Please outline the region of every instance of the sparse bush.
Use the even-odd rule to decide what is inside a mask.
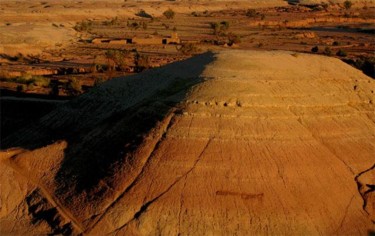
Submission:
[[[128,20],[127,25],[130,29],[131,29],[137,30],[138,29],[141,27],[141,24],[137,22],[129,22]]]
[[[120,70],[125,66],[125,59],[127,55],[127,53],[126,51],[111,49],[110,49],[105,52],[105,55],[108,61],[108,69],[113,70],[117,68]]]
[[[221,29],[221,30],[226,31],[224,30],[228,30],[230,25],[228,21],[222,21],[221,23],[220,21]]]
[[[198,47],[194,44],[190,43],[187,43],[183,44],[179,47],[177,47],[177,50],[185,55],[189,55],[199,52],[199,51]]]
[[[105,80],[101,77],[97,78],[95,78],[94,85],[95,87],[100,85],[101,84],[105,82]]]
[[[329,4],[324,2],[323,3],[322,1],[321,6],[326,12],[328,10],[329,6]]]
[[[316,53],[319,51],[319,47],[318,46],[314,46],[311,50],[311,52]]]
[[[169,29],[169,25],[168,25],[164,23],[162,25],[167,31]]]
[[[119,21],[117,16],[108,21],[104,21],[103,24],[104,25],[111,26],[115,25],[119,25],[120,22]]]
[[[347,11],[348,10],[352,7],[353,3],[351,1],[347,0],[344,2],[344,7]]]
[[[90,31],[92,28],[92,21],[88,21],[84,20],[80,22],[79,22],[73,27],[76,31],[81,32],[86,31]]]
[[[148,26],[147,22],[142,22],[142,27],[145,31],[148,27]]]
[[[82,93],[82,86],[79,80],[78,80],[74,77],[68,82],[67,86],[68,94],[72,96],[76,96]]]
[[[163,15],[168,19],[173,19],[175,15],[175,12],[171,9],[169,9],[165,11],[164,10]]]
[[[20,85],[17,85],[16,90],[18,92],[24,92],[27,88],[28,87],[24,84]]]
[[[324,52],[325,55],[330,56],[332,55],[332,51],[330,47],[325,47]]]
[[[150,66],[150,61],[148,56],[147,55],[143,55],[139,54],[136,50],[135,59],[135,70],[136,72],[140,72],[144,70],[149,68]]]
[[[229,33],[227,37],[228,39],[228,44],[230,45],[237,44],[241,43],[241,39],[240,36],[237,35],[233,33]]]
[[[50,79],[40,76],[33,76],[33,77],[34,82],[32,83],[39,87],[49,87],[50,81]]]
[[[347,52],[345,50],[341,49],[335,54],[338,56],[342,57],[346,57],[347,56]]]
[[[210,28],[213,29],[214,33],[213,31],[214,35],[224,34],[223,33],[228,30],[230,26],[228,21],[223,21],[219,23],[215,22],[208,23],[210,24]]]
[[[257,16],[258,14],[256,10],[254,9],[248,9],[245,14],[246,16],[252,18]]]
[[[375,57],[361,57],[355,61],[352,62],[351,64],[352,64],[357,68],[361,70],[367,75],[373,78],[375,78]]]

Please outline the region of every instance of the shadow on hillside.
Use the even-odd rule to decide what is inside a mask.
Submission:
[[[120,165],[132,162],[130,153],[137,149],[144,137],[157,123],[165,118],[177,104],[183,100],[192,86],[202,81],[201,75],[207,65],[214,60],[214,53],[208,52],[181,62],[174,63],[162,68],[147,71],[143,73],[125,78],[112,80],[87,93],[60,106],[39,120],[38,124],[28,127],[24,127],[2,141],[2,149],[13,147],[21,147],[31,150],[51,144],[58,140],[64,140],[68,143],[63,162],[55,178],[58,189],[57,194],[64,195],[74,189],[70,194],[86,192],[88,196],[93,194],[100,198],[101,193],[97,190],[98,183],[114,175]],[[143,84],[148,97],[142,97],[143,88],[138,88]],[[114,85],[121,85],[114,89]],[[138,100],[133,98],[138,96]]]

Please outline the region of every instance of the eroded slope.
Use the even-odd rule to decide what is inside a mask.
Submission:
[[[0,227],[3,233],[22,233],[28,228],[39,232],[103,234],[108,233],[124,235],[139,234],[309,234],[365,234],[374,229],[374,183],[373,172],[375,145],[374,81],[337,59],[286,52],[261,52],[236,50],[204,55],[125,79],[116,79],[50,113],[33,126],[22,129],[3,142],[3,148],[23,146],[24,150],[4,151],[1,164],[3,170],[1,198],[2,203]],[[13,228],[7,226],[20,220],[24,223]],[[10,200],[10,194],[16,195],[16,200]],[[52,214],[36,214],[46,211]],[[10,186],[20,186],[13,190]]]

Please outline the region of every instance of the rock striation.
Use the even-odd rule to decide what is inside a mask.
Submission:
[[[254,51],[229,50],[220,52],[210,52],[182,61],[136,75],[112,80],[69,102],[61,105],[38,121],[20,129],[2,141],[2,151],[0,155],[0,235],[40,234],[137,235],[242,235],[357,234],[364,235],[374,231],[375,211],[375,157],[375,112],[374,99],[375,81],[335,58],[281,51]]]

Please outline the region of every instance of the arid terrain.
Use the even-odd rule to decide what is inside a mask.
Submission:
[[[0,235],[282,235],[371,235],[375,233],[375,91],[374,57],[375,1],[289,1],[275,0],[223,1],[123,1],[4,0],[0,4],[0,100],[1,104],[0,199]]]

